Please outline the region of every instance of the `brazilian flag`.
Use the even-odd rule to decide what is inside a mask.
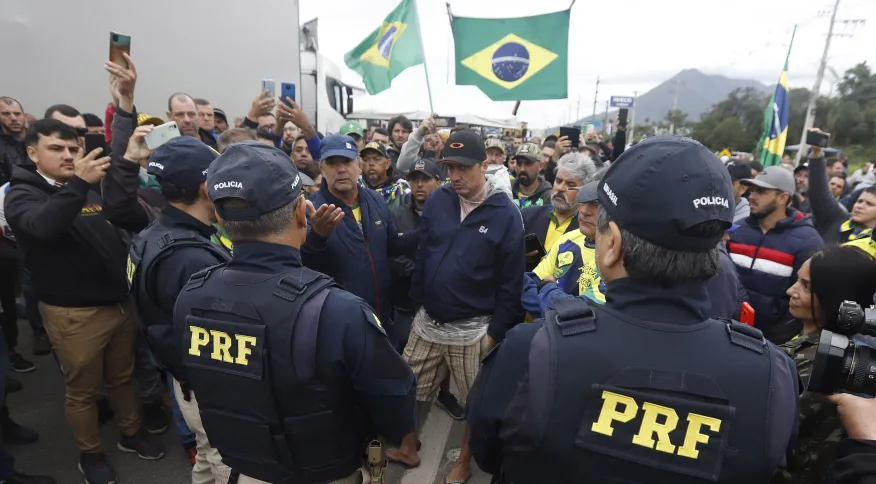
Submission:
[[[451,23],[455,46],[456,68],[456,85],[476,85],[489,97],[495,101],[558,99],[567,98],[568,40],[570,10],[529,17],[497,19],[468,18],[451,16]]]
[[[414,0],[403,0],[384,20],[381,25],[357,46],[345,55],[345,64],[362,76],[367,92],[373,95],[388,89],[396,76],[406,69],[423,63],[421,43]]]

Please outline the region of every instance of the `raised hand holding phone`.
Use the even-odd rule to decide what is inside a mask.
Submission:
[[[99,148],[94,150],[82,157],[74,161],[74,173],[76,176],[90,184],[94,184],[100,181],[105,175],[106,170],[110,167],[110,156],[99,157],[103,150]]]

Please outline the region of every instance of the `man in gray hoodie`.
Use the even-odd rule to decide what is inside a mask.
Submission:
[[[732,181],[736,207],[733,223],[738,223],[748,217],[750,213],[749,201],[745,198],[743,198],[743,194],[747,191],[748,187],[742,184],[741,180],[747,179],[751,178],[751,168],[743,162],[738,160],[732,160],[726,165]]]

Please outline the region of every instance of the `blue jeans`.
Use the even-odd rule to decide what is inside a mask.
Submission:
[[[172,375],[168,375],[168,386],[171,390],[170,394],[172,401],[172,411],[174,423],[176,424],[182,445],[190,444],[194,444],[196,438],[194,432],[190,430],[185,421],[181,412],[175,396],[173,379]]]

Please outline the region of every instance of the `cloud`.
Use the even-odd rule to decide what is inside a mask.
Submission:
[[[786,55],[793,25],[799,24],[789,66],[791,86],[812,88],[823,49],[829,20],[817,14],[826,7],[824,0],[735,0],[731,2],[692,0],[619,0],[612,2],[590,2],[581,0],[572,9],[569,44],[569,100],[522,102],[518,117],[534,126],[556,125],[592,112],[596,76],[600,76],[597,113],[610,95],[632,95],[633,91],[645,92],[684,68],[696,68],[710,74],[755,79],[770,85],[776,83]],[[419,0],[417,4],[436,111],[446,115],[465,113],[509,116],[514,103],[492,101],[473,87],[453,86],[452,37],[444,2]],[[361,84],[355,73],[343,66],[343,55],[370,33],[401,0],[300,0],[301,22],[320,17],[320,51],[343,69],[346,80]],[[423,66],[412,67],[396,78],[391,89],[377,96],[357,101],[357,108],[376,107],[385,110],[429,110]],[[855,29],[838,23],[837,33],[855,34],[852,38],[833,38],[828,65],[839,74],[861,61],[876,66],[876,27],[871,22]],[[480,0],[476,2],[450,0],[454,15],[477,17],[518,17],[566,9],[571,0]],[[839,19],[863,18],[872,13],[872,0],[849,0],[840,6]],[[827,72],[821,90],[827,93],[833,80]]]

